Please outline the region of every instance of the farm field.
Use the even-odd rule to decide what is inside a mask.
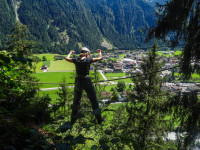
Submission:
[[[114,77],[121,77],[126,76],[126,73],[106,73],[104,74],[107,78]]]
[[[74,71],[75,69],[75,65],[72,63],[70,63],[65,60],[55,60],[54,57],[55,55],[59,55],[57,54],[49,54],[43,53],[45,54],[40,54],[34,55],[40,58],[41,60],[43,56],[45,56],[47,60],[48,61],[42,61],[36,64],[36,72],[43,72],[43,71],[39,69],[43,66],[41,65],[47,65],[49,66],[48,71],[50,72],[67,71]],[[65,55],[64,55],[62,56],[67,56]]]
[[[181,55],[182,51],[177,51],[176,50],[175,55]]]
[[[106,73],[104,74],[108,80],[113,80],[113,83],[114,82],[118,82],[118,80],[114,80],[115,79],[126,76],[126,73]],[[126,83],[132,83],[133,82],[131,78],[126,78],[128,79],[120,79]]]
[[[41,60],[44,55],[47,59],[47,61],[43,61],[37,64],[36,67],[36,73],[32,75],[36,77],[39,79],[39,82],[48,83],[61,83],[62,78],[65,77],[66,77],[67,84],[68,83],[74,83],[74,78],[73,80],[75,73],[74,74],[75,69],[75,65],[64,60],[54,60],[53,56],[58,54],[38,54],[35,56],[38,56]],[[126,76],[126,74],[124,73],[106,73],[105,76],[106,76],[108,80],[117,79],[117,78]],[[58,87],[61,85],[57,84],[41,84],[40,88],[47,88]],[[49,66],[48,72],[43,72],[40,68],[40,67],[45,64]],[[111,91],[109,90],[113,87],[116,87],[116,85],[109,85],[106,87],[106,91]],[[122,79],[127,83],[132,83],[131,77],[127,79]],[[100,75],[99,74],[100,79],[98,80],[103,80],[102,76]],[[91,77],[93,73],[94,72],[90,72]],[[118,80],[114,80],[114,82],[118,82]],[[123,55],[119,56],[121,57],[125,56]]]
[[[39,82],[48,83],[60,83],[63,77],[67,77],[66,78],[67,83],[74,83],[74,77],[75,65],[64,60],[54,60],[54,55],[59,55],[57,54],[39,54],[35,55],[38,56],[41,60],[44,55],[46,57],[47,61],[43,61],[37,64],[36,67],[36,74],[32,74],[40,80]],[[106,73],[105,75],[109,81],[110,80],[115,79],[126,76],[126,74],[124,73]],[[46,88],[59,87],[59,84],[43,84],[42,83],[41,88]],[[47,72],[44,72],[39,68],[43,65],[48,65],[49,67]],[[132,83],[131,77],[127,79],[121,79],[127,83]],[[110,85],[106,87],[106,91],[109,91],[113,86],[116,87],[116,85]],[[103,80],[102,76],[100,75],[99,74],[100,79],[98,80]],[[122,58],[124,57],[124,54],[123,54],[119,56]],[[93,73],[91,71],[90,73],[91,77]],[[114,80],[113,82],[118,82],[118,80]]]
[[[36,77],[39,79],[39,82],[46,83],[61,83],[62,78],[64,77],[66,78],[66,82],[69,83],[74,83],[74,73],[72,72],[46,72],[42,73],[36,73],[32,75]],[[42,83],[41,88],[48,88],[55,87],[59,87],[59,84],[43,84]]]
[[[49,72],[55,72],[64,71],[62,72],[67,71],[75,71],[75,65],[72,63],[70,63],[65,60],[55,60],[57,61],[53,60],[49,60],[47,61],[43,61],[37,64],[36,65],[36,72],[42,72],[44,71],[40,70],[41,66],[46,64],[49,63],[48,73]]]
[[[59,98],[59,96],[55,93],[59,90],[53,90],[49,91],[40,91],[38,92],[40,96],[47,95],[49,95],[50,99],[51,97],[51,102],[49,103],[53,104],[56,103],[57,100],[55,100]]]
[[[67,78],[66,79],[67,84],[68,83],[72,83],[73,85],[75,77],[75,72],[43,72],[41,73],[36,73],[32,75],[36,77],[39,79],[39,82],[46,83],[61,83],[63,77]],[[61,85],[57,84],[41,84],[41,88],[47,88],[58,87]],[[102,76],[98,73],[99,74],[99,78],[101,78],[98,80],[103,80]],[[93,73],[91,70],[90,75],[92,77],[93,77]]]
[[[59,90],[51,90],[49,91],[41,91],[37,92],[40,93],[38,94],[42,96],[43,95],[47,95],[48,94],[52,101],[51,100],[51,104],[54,104],[57,100],[55,99],[59,98],[57,94],[55,93]],[[113,88],[117,88],[117,87],[116,83],[115,85],[108,85],[105,87],[105,91],[111,92],[112,87]],[[130,88],[129,87],[129,85],[126,85],[126,89]],[[73,88],[71,88],[70,89],[73,93]]]
[[[51,60],[50,63],[50,67],[48,71],[50,72],[57,71],[55,72],[60,71],[75,71],[75,65],[72,63],[70,63],[65,60],[55,60],[57,61]]]
[[[176,56],[181,55],[182,51],[176,51],[175,50],[174,55],[166,54],[166,52],[164,51],[158,51],[157,54],[160,55],[167,57],[174,56]]]
[[[191,80],[190,78],[189,82],[200,82],[200,75],[196,73],[194,73],[191,75]],[[180,78],[181,78],[181,74],[179,73],[174,73],[174,75],[176,78],[177,81],[179,77]]]
[[[125,54],[121,54],[120,56],[119,54],[120,59],[124,59]]]

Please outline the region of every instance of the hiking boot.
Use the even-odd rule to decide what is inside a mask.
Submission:
[[[86,116],[83,114],[79,113],[77,114],[72,117],[71,118],[71,122],[70,120],[72,126],[76,121],[78,119],[84,118]]]

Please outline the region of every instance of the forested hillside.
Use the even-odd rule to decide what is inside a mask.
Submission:
[[[33,40],[38,42],[41,49],[36,52],[56,52],[61,53],[68,49],[77,49],[82,46],[87,46],[92,49],[103,48],[111,49],[116,47],[122,49],[130,49],[135,47],[144,46],[145,34],[141,31],[150,27],[155,21],[154,9],[142,0],[128,0],[124,1],[120,0],[84,0],[80,1],[74,0],[33,0],[22,0],[20,1],[12,0],[4,1],[6,0],[1,0],[0,23],[0,39],[5,41],[5,35],[13,25],[17,17],[18,17],[21,23],[28,26]]]
[[[14,8],[12,2],[12,0],[0,0],[0,37],[1,41],[3,39],[5,39],[6,33],[7,35],[12,27],[13,27],[15,19],[15,15]]]
[[[156,3],[163,4],[164,4],[168,1],[170,0],[145,0],[146,2],[153,6],[156,6]]]

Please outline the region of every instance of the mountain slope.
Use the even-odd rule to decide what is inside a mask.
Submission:
[[[145,41],[144,40],[144,36],[140,31],[139,29],[146,28],[147,28],[155,21],[151,18],[153,17],[147,15],[152,15],[153,11],[152,8],[141,1],[135,0],[108,0],[110,1],[99,0],[96,5],[92,5],[91,9],[96,21],[99,28],[103,35],[108,39],[112,41],[114,45],[116,45],[120,48],[133,48],[133,47],[141,45],[141,42]],[[95,0],[91,0],[91,3],[95,4]],[[148,12],[148,10],[152,10],[152,12]]]
[[[105,46],[110,48],[115,47],[122,49],[129,49],[144,45],[144,41],[145,35],[139,29],[147,28],[155,22],[154,9],[141,0],[55,0],[21,0],[16,16],[14,9],[14,3],[17,0],[7,1],[12,11],[6,14],[12,14],[11,20],[14,22],[17,15],[22,23],[28,26],[32,36],[32,38],[38,42],[42,48],[43,52],[61,52],[67,49],[78,49],[82,46],[87,46],[92,49],[101,48]],[[9,23],[5,22],[3,26]]]
[[[12,0],[0,0],[0,39],[4,39],[6,34],[9,34],[9,30],[13,27],[14,21],[16,19],[15,17],[15,13],[14,9],[15,10],[13,6]]]
[[[166,2],[170,0],[145,0],[145,1],[154,7],[155,5],[156,7],[156,3],[162,4],[162,5],[166,3]]]

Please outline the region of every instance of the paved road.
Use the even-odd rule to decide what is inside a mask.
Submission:
[[[57,90],[61,88],[62,87],[55,87],[51,88],[43,88],[39,90],[41,91],[46,91]],[[74,88],[74,86],[69,86],[69,88]]]
[[[101,70],[97,70],[101,75],[106,82],[107,79],[103,73],[103,71]]]
[[[54,87],[52,88],[43,88],[39,90],[42,91],[46,91],[57,90],[62,87]],[[114,85],[118,84],[116,83],[118,82],[101,82],[100,84]],[[134,85],[134,83],[125,83],[128,84]],[[74,86],[69,86],[69,88],[74,88]]]

